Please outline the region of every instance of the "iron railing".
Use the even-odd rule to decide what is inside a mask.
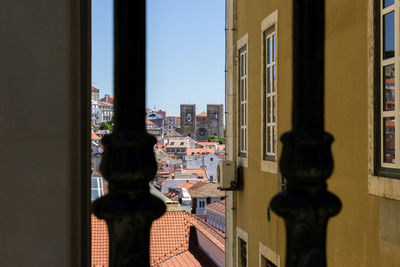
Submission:
[[[106,221],[108,227],[110,247],[109,267],[124,267],[141,266],[146,267],[150,265],[149,253],[150,233],[151,223],[165,212],[165,206],[163,202],[149,193],[149,182],[154,178],[157,168],[153,148],[156,142],[155,138],[147,133],[145,129],[145,28],[145,0],[114,0],[114,83],[115,105],[114,130],[112,134],[104,137],[102,141],[104,146],[103,159],[100,168],[103,175],[109,184],[109,194],[95,201],[92,208],[94,213],[97,217]]]
[[[271,204],[272,209],[285,220],[287,236],[286,267],[326,267],[326,235],[327,223],[330,217],[335,215],[341,210],[341,202],[336,196],[328,191],[326,181],[333,172],[333,161],[331,150],[332,136],[324,131],[324,56],[325,34],[325,0],[293,0],[293,88],[292,131],[285,133],[281,138],[283,148],[280,163],[281,174],[287,179],[287,190],[281,192],[272,199]]]

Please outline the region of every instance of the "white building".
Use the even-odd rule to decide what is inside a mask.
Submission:
[[[108,103],[99,101],[98,104],[98,108],[100,115],[99,113],[98,120],[98,124],[100,124],[102,122],[112,121],[114,116],[113,104]]]
[[[200,155],[186,156],[185,158],[184,167],[189,169],[204,168],[206,171],[210,181],[212,182],[217,181],[217,170],[218,162],[222,160],[217,156],[214,154],[209,154],[205,155]]]

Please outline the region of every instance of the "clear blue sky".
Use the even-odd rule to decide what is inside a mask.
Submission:
[[[147,0],[147,106],[165,109],[169,115],[179,115],[180,104],[196,104],[198,113],[206,110],[206,104],[224,104],[224,56],[225,34],[224,30],[225,0]],[[113,47],[112,38],[112,0],[93,0],[92,5],[92,85],[101,90],[100,94],[112,94],[113,85],[112,70],[112,51]]]

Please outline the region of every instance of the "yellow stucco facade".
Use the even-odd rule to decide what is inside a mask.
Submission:
[[[327,236],[327,252],[328,266],[400,266],[400,185],[397,179],[374,176],[374,116],[380,115],[374,113],[374,93],[376,82],[373,75],[376,67],[374,60],[376,34],[380,34],[376,18],[379,18],[379,4],[373,0],[326,0],[325,89],[325,129],[334,136],[335,141],[332,146],[335,168],[333,174],[328,181],[328,189],[338,195],[343,204],[342,211],[329,221]],[[242,190],[229,192],[227,196],[227,231],[226,260],[227,266],[237,266],[238,258],[237,238],[244,235],[243,239],[247,239],[247,266],[254,267],[260,266],[260,251],[267,251],[265,257],[278,266],[285,266],[285,227],[283,219],[271,211],[271,219],[267,218],[269,204],[273,196],[278,193],[281,187],[281,179],[279,171],[274,171],[274,162],[268,167],[262,159],[263,135],[263,61],[263,34],[262,23],[273,13],[277,14],[275,27],[277,52],[276,58],[277,74],[277,116],[276,125],[278,136],[291,129],[292,75],[292,0],[226,0],[227,12],[226,20],[227,36],[226,116],[227,122],[227,159],[235,160],[244,168],[244,186]],[[239,122],[238,118],[239,106],[239,81],[238,44],[247,44],[248,62],[248,98],[247,125],[248,137],[247,156],[239,157]],[[277,160],[280,156],[282,143],[277,141]]]

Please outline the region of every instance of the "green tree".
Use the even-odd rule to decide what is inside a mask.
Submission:
[[[225,137],[221,136],[218,136],[212,135],[208,137],[208,141],[211,142],[218,142],[220,144],[225,144],[226,142],[226,141]]]
[[[99,127],[100,130],[113,130],[113,123],[112,121],[108,121],[106,122],[102,122]]]

